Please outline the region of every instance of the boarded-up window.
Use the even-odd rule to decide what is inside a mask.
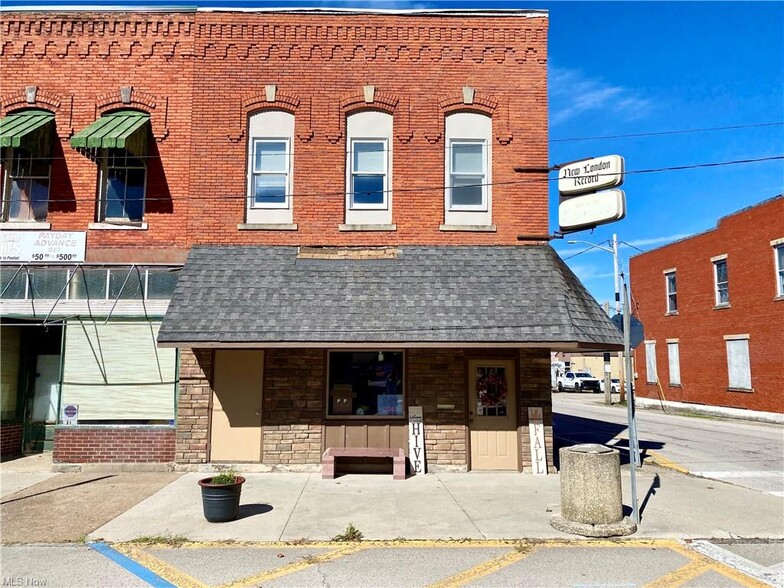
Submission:
[[[657,373],[656,356],[655,341],[645,341],[646,372],[646,379],[647,383],[656,383],[658,380]]]
[[[749,356],[749,342],[747,338],[731,338],[726,340],[727,360],[728,366],[729,384],[729,388],[751,389],[750,357]]]
[[[681,381],[679,357],[679,342],[667,342],[669,369],[669,381],[670,385],[681,385]]]
[[[66,330],[62,401],[68,403],[79,404],[79,421],[168,421],[174,418],[174,402],[176,391],[176,351],[172,349],[158,349],[156,340],[160,324],[143,321],[122,323],[112,322],[105,325],[89,322],[69,321]]]

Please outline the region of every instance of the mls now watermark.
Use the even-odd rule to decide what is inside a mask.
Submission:
[[[19,588],[24,587],[42,587],[47,586],[47,580],[45,579],[25,576],[10,576],[2,578],[2,587],[15,587]]]

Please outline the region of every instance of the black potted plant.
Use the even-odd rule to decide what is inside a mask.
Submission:
[[[210,522],[225,522],[234,520],[238,517],[241,491],[245,479],[233,468],[224,468],[212,477],[202,479],[197,482],[201,488],[204,517]]]

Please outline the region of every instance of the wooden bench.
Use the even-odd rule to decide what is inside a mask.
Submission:
[[[322,479],[334,479],[335,475],[335,459],[341,457],[393,458],[393,480],[406,480],[406,458],[403,449],[399,448],[379,448],[357,447],[330,447],[324,453],[322,457]]]

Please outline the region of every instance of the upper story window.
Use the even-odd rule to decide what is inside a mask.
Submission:
[[[294,134],[295,118],[293,114],[278,110],[264,110],[251,116],[249,120],[249,133],[247,169],[248,171],[246,216],[248,224],[279,225],[293,228],[293,211],[292,200],[293,188]]]
[[[727,261],[726,256],[719,259],[714,259],[715,297],[715,303],[717,306],[729,304],[728,275]]]
[[[667,305],[667,313],[673,313],[677,312],[676,274],[676,271],[665,272],[665,274]]]
[[[51,152],[54,129],[54,115],[46,111],[38,110],[27,110],[4,117],[0,122],[0,142],[2,148],[2,220],[9,222],[44,222],[47,218],[50,189],[51,167]]]
[[[72,147],[98,162],[100,174],[97,217],[98,221],[113,225],[129,225],[146,227],[144,222],[147,175],[148,145],[151,130],[149,114],[133,110],[119,110],[104,115],[74,135],[70,142]],[[103,228],[99,225],[90,228]]]
[[[349,115],[346,120],[347,137],[346,144],[346,177],[345,224],[341,225],[341,230],[363,230],[371,226],[376,230],[395,230],[392,219],[393,194],[392,190],[393,150],[392,132],[393,128],[393,116],[387,113],[376,111],[361,111]]]
[[[448,229],[452,226],[466,225],[489,226],[492,221],[492,155],[491,151],[492,119],[486,115],[475,113],[459,112],[447,116],[445,122],[446,139],[445,144],[445,225],[442,229]]]
[[[146,163],[125,149],[106,149],[101,160],[101,200],[99,216],[100,221],[140,223],[144,218],[146,179]]]
[[[387,197],[388,191],[387,140],[372,140],[358,139],[351,141],[350,148],[351,174],[349,192],[350,190],[350,208],[355,209],[387,208],[388,203]]]
[[[784,296],[784,239],[778,241],[774,241],[774,247],[773,245],[775,260],[776,282],[776,290],[777,296]]]

